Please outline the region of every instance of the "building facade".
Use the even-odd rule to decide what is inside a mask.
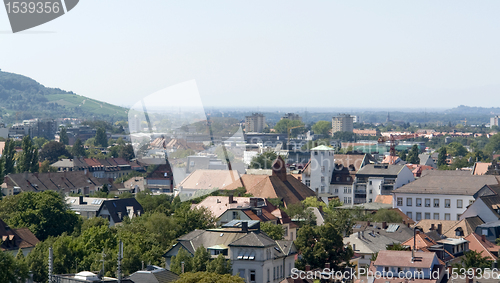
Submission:
[[[263,114],[259,113],[254,113],[250,116],[246,116],[245,121],[245,130],[247,133],[252,132],[259,133],[263,132],[265,125],[265,117]]]
[[[332,118],[332,135],[336,132],[353,132],[353,125],[354,117],[348,114],[339,114],[339,115]]]

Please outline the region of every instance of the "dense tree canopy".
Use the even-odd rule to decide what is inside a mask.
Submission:
[[[269,222],[261,222],[260,227],[262,232],[266,233],[268,236],[274,240],[282,240],[284,236],[285,231],[282,225],[278,224],[272,224],[274,223],[267,221]]]
[[[250,168],[257,169],[271,169],[274,161],[275,161],[278,155],[272,151],[268,151],[254,157],[251,162],[250,167]]]
[[[39,171],[38,154],[38,149],[32,142],[30,136],[26,135],[22,141],[22,150],[17,161],[17,172],[21,173],[26,172],[30,172],[34,173]]]
[[[303,126],[305,124],[298,120],[281,119],[275,126],[274,128],[277,133],[283,133],[290,134],[289,132],[288,132],[290,128],[298,127],[300,128],[291,129],[291,133],[290,137],[296,136],[298,132],[299,133],[304,130]]]
[[[332,125],[331,121],[317,121],[312,127],[313,132],[316,134],[321,134],[327,136],[329,135],[329,133],[332,129]]]
[[[420,164],[420,160],[419,156],[420,150],[418,145],[416,144],[414,144],[408,154],[406,158],[406,161],[411,164]]]
[[[99,127],[96,132],[95,141],[95,145],[98,146],[103,147],[107,147],[108,145],[108,141],[105,128]]]
[[[72,154],[67,150],[65,145],[63,143],[54,141],[50,141],[49,143],[45,144],[42,148],[40,152],[40,160],[48,160],[51,164],[56,162],[60,159],[59,158],[63,156],[67,158],[71,158]]]

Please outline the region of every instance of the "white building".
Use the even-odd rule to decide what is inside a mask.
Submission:
[[[498,116],[491,117],[490,120],[490,128],[494,126],[499,126],[499,122],[500,116],[496,115]]]
[[[180,249],[184,249],[193,257],[196,249],[202,246],[206,248],[211,254],[212,258],[216,258],[219,254],[223,254],[226,258],[231,260],[233,275],[242,277],[247,282],[280,282],[285,278],[291,276],[291,271],[295,266],[295,257],[297,250],[293,241],[279,241],[273,240],[263,233],[260,232],[260,221],[243,221],[235,220],[224,225],[222,229],[206,230],[195,230],[177,239],[178,242],[169,250],[165,253],[166,263],[166,268],[170,270],[171,258],[176,255]]]
[[[303,178],[302,182],[312,190],[318,195],[324,194],[328,192],[333,170],[334,170],[335,166],[334,155],[334,149],[325,145],[321,145],[311,149],[311,158],[309,164],[307,165],[309,174],[303,174]]]
[[[392,192],[398,188],[415,180],[413,173],[405,165],[393,164],[367,164],[356,173],[356,178],[353,184],[353,203],[356,204],[373,202],[378,195],[391,195]]]
[[[469,171],[437,171],[424,171],[422,177],[398,189],[393,192],[393,207],[398,208],[410,218],[416,221],[423,219],[448,220],[460,220],[460,216],[464,213],[467,207],[475,201],[479,196],[494,194],[486,185],[493,185],[498,183],[495,177],[485,175],[481,176],[471,175]]]
[[[484,195],[476,199],[474,203],[472,203],[460,217],[460,221],[467,218],[476,216],[480,217],[482,221],[487,222],[491,222],[500,220],[500,196],[496,194],[492,195]]]

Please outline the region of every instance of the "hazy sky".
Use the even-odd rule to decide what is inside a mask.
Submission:
[[[5,10],[0,10],[0,68],[5,71],[27,75],[47,86],[71,90],[81,95],[120,105],[132,105],[142,97],[169,86],[195,79],[205,106],[390,107],[453,107],[461,104],[473,106],[499,107],[500,75],[500,1],[215,1],[173,1],[81,0],[77,6],[67,14],[46,24],[19,34],[12,34]]]

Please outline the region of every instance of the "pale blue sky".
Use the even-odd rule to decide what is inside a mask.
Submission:
[[[500,75],[500,1],[323,1],[174,1],[82,0],[75,8],[63,17],[20,34],[11,34],[6,12],[0,9],[0,69],[27,75],[48,86],[71,90],[82,95],[120,105],[132,105],[141,97],[175,84],[195,79],[205,106],[338,107],[452,107],[462,104],[473,106],[499,107]]]

